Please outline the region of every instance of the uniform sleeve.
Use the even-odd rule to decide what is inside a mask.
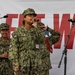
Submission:
[[[60,33],[59,32],[52,29],[48,27],[47,31],[51,33],[51,36],[48,37],[50,45],[52,45],[58,42],[60,38]]]
[[[12,36],[9,49],[9,60],[11,61],[13,66],[19,66],[19,61],[18,56],[19,58],[18,49],[18,38],[16,30],[12,35]]]
[[[45,43],[45,35],[42,29],[36,28],[37,36],[37,42],[40,43]]]

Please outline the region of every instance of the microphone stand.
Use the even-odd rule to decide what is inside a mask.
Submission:
[[[1,20],[3,17],[0,17]]]
[[[75,22],[72,22],[72,24],[70,32],[68,36],[68,38],[65,45],[64,46],[64,50],[63,50],[61,59],[59,63],[58,68],[60,68],[61,63],[64,55],[65,55],[64,60],[64,75],[66,75],[67,62],[67,47],[70,37],[73,27]]]

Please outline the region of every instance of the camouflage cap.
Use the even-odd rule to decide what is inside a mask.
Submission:
[[[0,30],[5,30],[3,29],[9,30],[9,25],[5,23],[1,23],[0,26]]]
[[[32,14],[36,16],[37,16],[37,15],[34,10],[35,9],[29,8],[25,10],[24,10],[23,14],[22,12],[23,16],[29,15],[27,14]]]

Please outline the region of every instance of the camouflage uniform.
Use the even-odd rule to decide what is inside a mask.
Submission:
[[[13,72],[10,61],[7,59],[9,58],[1,57],[0,58],[0,75],[13,75]],[[0,56],[5,52],[8,52],[10,43],[10,39],[8,38],[6,42],[3,42],[1,36],[0,38]],[[5,29],[8,30],[9,30],[9,26],[5,23],[2,23],[0,26],[0,31]]]
[[[38,50],[36,52],[35,47],[35,43],[34,43],[37,36],[36,31],[34,27],[29,30],[27,30],[23,27],[25,26],[20,26],[22,27],[17,28],[12,35],[12,36],[9,52],[9,58],[12,62],[14,67],[15,66],[19,66],[20,68],[19,74],[20,72],[21,74],[19,75],[29,75],[29,72],[31,75],[35,75],[33,74],[34,73],[30,73],[30,68],[32,71],[33,72],[35,73],[35,69],[36,69],[38,65],[38,61],[41,62],[38,60],[37,59],[36,54]]]
[[[9,58],[12,62],[14,67],[15,66],[19,66],[20,68],[19,72],[15,73],[18,75],[49,75],[49,69],[51,68],[50,59],[49,61],[50,57],[49,49],[48,51],[45,43],[45,35],[43,31],[43,30],[36,28],[32,27],[30,30],[26,30],[24,26],[20,26],[22,27],[17,28],[12,35],[12,38],[10,47],[9,52]],[[25,10],[23,13],[24,17],[25,16],[28,14],[34,14],[36,15],[34,11],[35,10],[33,10],[29,8],[30,9]],[[54,33],[56,32],[52,32],[54,31],[50,29],[50,32],[53,34],[59,33],[58,32]],[[59,38],[58,36],[57,39]]]
[[[41,29],[41,28],[39,28],[39,26],[45,26],[44,23],[41,22],[38,22],[38,30],[37,30],[39,32],[39,35],[42,39],[38,40],[39,43],[39,49],[41,49],[40,46],[41,43],[43,45],[43,48],[42,48],[43,52],[42,53],[40,52],[39,55],[42,55],[45,56],[42,60],[42,61],[45,61],[42,63],[43,70],[48,70],[48,71],[45,71],[46,72],[46,74],[50,75],[48,73],[50,72],[48,72],[50,68],[51,70],[52,66],[51,66],[51,61],[50,61],[50,52],[49,51],[48,48],[44,48],[44,42],[47,38],[51,46],[59,41],[60,38],[60,33],[48,27],[46,31],[48,31],[50,33],[50,36],[47,37],[43,37],[43,36],[45,36],[44,30]],[[43,41],[43,43],[40,42]],[[44,49],[46,50],[44,51]],[[48,52],[47,54],[46,52]],[[45,55],[47,55],[46,57]],[[45,51],[47,51],[45,52]],[[49,67],[47,68],[47,67]],[[43,37],[43,38],[42,38]],[[45,62],[46,61],[46,62]],[[47,73],[48,72],[48,73]],[[45,74],[44,75],[45,75]]]
[[[48,27],[47,26],[47,30],[45,30],[49,32],[51,36],[49,36],[47,37],[51,46],[59,41],[60,37],[60,33],[59,32],[52,29]],[[45,24],[41,22],[38,22],[38,26],[45,26]]]

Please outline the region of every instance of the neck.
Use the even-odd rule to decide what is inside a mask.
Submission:
[[[8,38],[6,37],[2,37],[2,41],[5,42],[6,42]]]
[[[27,24],[27,23],[23,26],[28,30],[30,30],[32,26],[31,24]]]

